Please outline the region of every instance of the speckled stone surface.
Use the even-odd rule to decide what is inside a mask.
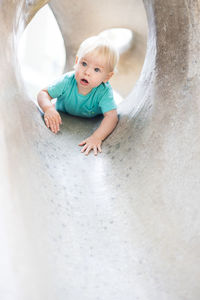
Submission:
[[[1,300],[134,300],[199,300],[200,296],[199,280],[200,276],[200,236],[199,232],[200,218],[199,198],[200,186],[200,116],[199,101],[200,5],[198,0],[144,0],[149,30],[147,53],[142,72],[136,86],[119,108],[120,120],[116,130],[103,144],[103,153],[95,158],[92,154],[86,157],[80,153],[78,143],[95,129],[100,119],[87,120],[63,115],[63,125],[59,134],[55,135],[47,129],[37,108],[27,97],[19,72],[16,56],[18,40],[26,24],[46,1],[11,1],[1,0],[0,5],[0,34],[1,38],[0,51],[0,99],[1,103],[0,118],[0,178],[1,182],[0,197],[0,296]],[[84,25],[79,20],[67,19],[65,15],[68,6],[81,14],[84,8],[89,6],[89,1],[73,2],[61,0],[57,1],[52,0],[51,4],[60,26],[66,28],[73,37],[73,25],[85,28],[90,35],[89,27],[95,26],[97,17],[92,13]],[[113,6],[120,7],[130,16],[133,1],[112,1]],[[110,14],[110,26],[115,25]]]

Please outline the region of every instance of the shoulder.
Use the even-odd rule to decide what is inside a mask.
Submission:
[[[57,84],[62,84],[64,88],[65,89],[69,87],[71,84],[72,86],[75,79],[75,72],[71,71],[71,72],[64,73],[59,79],[57,82]]]
[[[102,95],[102,96],[106,94],[110,94],[111,93],[112,95],[113,91],[112,88],[109,82],[105,82],[107,83],[101,83],[98,87],[98,93]]]
[[[48,86],[48,91],[49,95],[53,98],[57,98],[62,95],[67,91],[68,87],[70,87],[72,83],[73,77],[73,72],[69,72],[62,75],[58,78],[52,83]]]
[[[108,90],[112,90],[112,88],[109,82],[105,82],[107,83],[101,83],[99,86],[100,89],[104,91]]]
[[[99,98],[99,106],[103,114],[104,114],[112,110],[116,110],[117,107],[113,96],[113,90],[109,82],[105,82],[107,83],[102,83],[100,89],[101,87],[101,94]]]

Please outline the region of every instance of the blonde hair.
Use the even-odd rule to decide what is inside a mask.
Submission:
[[[77,55],[78,59],[80,59],[85,55],[89,53],[93,53],[93,52],[98,55],[101,55],[105,57],[107,62],[110,69],[110,71],[115,71],[119,59],[119,55],[118,51],[111,43],[108,39],[102,36],[98,35],[97,36],[93,36],[88,38],[82,42],[78,50]]]

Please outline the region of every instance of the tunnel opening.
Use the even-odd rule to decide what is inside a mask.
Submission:
[[[18,52],[18,56],[22,77],[24,81],[27,92],[31,99],[35,102],[38,91],[45,87],[57,77],[63,73],[65,65],[66,56],[63,38],[56,20],[49,5],[46,5],[40,9],[28,25],[23,34],[19,43]]]

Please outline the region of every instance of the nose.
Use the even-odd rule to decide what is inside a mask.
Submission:
[[[91,70],[90,67],[88,67],[84,69],[84,71],[85,75],[89,76],[91,74]]]

